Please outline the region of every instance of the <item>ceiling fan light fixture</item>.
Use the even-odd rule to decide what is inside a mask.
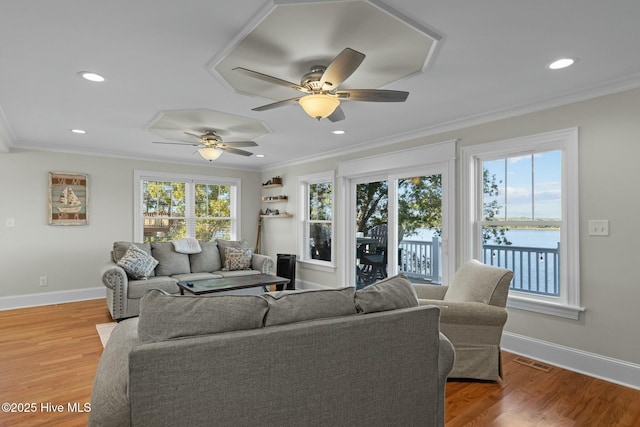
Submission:
[[[298,102],[308,115],[319,120],[319,119],[329,117],[336,109],[340,103],[338,99],[332,96],[325,94],[312,94],[301,97]]]
[[[199,154],[205,159],[211,161],[215,160],[220,157],[223,151],[217,148],[213,147],[204,147],[206,148],[202,148],[198,149]]]

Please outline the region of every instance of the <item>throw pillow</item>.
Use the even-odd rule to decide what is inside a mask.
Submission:
[[[156,259],[143,250],[132,244],[131,244],[125,253],[116,264],[122,267],[129,276],[138,280],[144,280],[148,278],[158,263]]]
[[[228,266],[226,264],[226,253],[227,249],[232,248],[236,248],[245,249],[249,248],[249,243],[245,240],[234,241],[226,240],[216,240],[217,245],[220,252],[220,257],[222,261],[223,265],[223,269],[228,269]]]
[[[147,292],[140,300],[140,309],[138,325],[138,335],[140,340],[145,343],[192,336],[205,335],[231,331],[262,328],[268,308],[267,300],[258,295],[185,296],[169,294],[160,290],[153,289]]]
[[[443,299],[444,301],[467,302],[477,302],[489,304],[496,290],[500,288],[508,288],[508,283],[512,280],[513,274],[510,270],[494,266],[484,264],[479,261],[474,259],[463,264],[456,272],[447,290]]]
[[[192,254],[189,256],[192,273],[207,272],[212,272],[222,270],[222,264],[219,250],[216,242],[212,241],[208,242],[200,241],[201,252],[196,254]]]
[[[265,319],[265,326],[270,326],[323,318],[328,318],[349,315],[357,313],[354,304],[354,287],[324,290],[286,291],[262,294],[269,304],[269,310]]]
[[[251,249],[243,248],[227,248],[225,258],[226,269],[225,267],[224,270],[228,271],[247,270],[251,269],[252,251]]]
[[[418,306],[418,299],[414,287],[404,274],[400,274],[380,281],[355,292],[355,304],[358,312],[365,313],[384,311]]]

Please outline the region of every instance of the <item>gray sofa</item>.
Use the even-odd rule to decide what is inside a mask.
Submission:
[[[193,253],[185,253],[177,252],[174,242],[151,242],[139,243],[118,241],[114,243],[111,258],[102,268],[101,279],[106,288],[106,297],[107,305],[113,319],[120,320],[138,315],[140,299],[149,289],[158,289],[174,294],[179,292],[176,282],[255,274],[275,274],[275,261],[266,255],[250,254],[250,265],[243,268],[229,268],[226,264],[226,254],[236,250],[248,250],[248,244],[245,240],[237,241],[214,240],[210,242],[200,241],[197,245],[201,251]],[[131,245],[150,256],[152,260],[158,261],[156,266],[144,277],[134,276],[126,271],[121,264],[124,257]]]
[[[437,307],[418,306],[416,294],[407,278],[395,277],[358,291],[348,288],[325,290],[275,292],[261,295],[190,296],[170,295],[153,289],[142,298],[139,317],[122,321],[115,328],[103,352],[95,378],[88,426],[279,426],[350,426],[444,426],[445,380],[454,365],[453,345],[439,331],[439,311]]]

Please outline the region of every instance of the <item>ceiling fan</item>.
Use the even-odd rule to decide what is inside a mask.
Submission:
[[[243,141],[223,142],[222,138],[212,130],[208,130],[204,134],[200,135],[184,131],[185,134],[198,139],[199,143],[193,142],[165,142],[153,141],[153,143],[161,144],[182,145],[199,147],[197,150],[202,157],[210,161],[217,159],[224,152],[245,156],[251,156],[254,154],[234,147],[244,147],[259,146],[255,141]]]
[[[297,90],[305,94],[300,96],[251,109],[255,111],[264,111],[298,102],[307,114],[317,119],[326,118],[333,122],[342,120],[346,117],[340,106],[340,101],[399,102],[404,102],[410,93],[402,91],[370,89],[361,89],[337,90],[340,85],[356,70],[365,58],[364,54],[350,48],[346,48],[335,57],[328,66],[314,65],[309,72],[302,76],[301,83],[297,84],[255,71],[236,66],[233,70],[247,76],[267,82]]]

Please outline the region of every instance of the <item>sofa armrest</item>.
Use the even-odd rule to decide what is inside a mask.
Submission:
[[[414,288],[419,299],[442,300],[448,289],[448,286],[444,285],[414,284]]]
[[[275,261],[270,257],[265,255],[259,254],[253,254],[252,259],[252,269],[256,270],[261,271],[262,274],[275,274]]]
[[[128,278],[126,273],[122,267],[111,261],[109,261],[103,265],[101,272],[102,283],[107,287],[107,304],[112,317],[115,319],[120,319],[126,317],[127,306],[128,282]]]
[[[444,427],[445,409],[446,386],[447,378],[450,374],[452,372],[455,359],[455,350],[453,345],[447,337],[443,333],[439,333],[438,360],[438,420],[442,422],[437,427]]]
[[[102,282],[106,287],[114,290],[118,287],[124,286],[126,288],[128,280],[126,273],[122,267],[111,261],[104,263],[102,268],[101,273]]]
[[[507,310],[504,308],[482,303],[474,302],[457,302],[420,299],[418,305],[434,305],[440,307],[440,324],[446,324],[473,325],[498,326],[502,326],[506,323],[507,317]]]
[[[126,425],[130,419],[129,374],[129,353],[139,344],[138,335],[138,318],[121,321],[113,331],[101,355],[96,372],[91,398],[91,410],[89,414],[88,426],[105,426]]]

